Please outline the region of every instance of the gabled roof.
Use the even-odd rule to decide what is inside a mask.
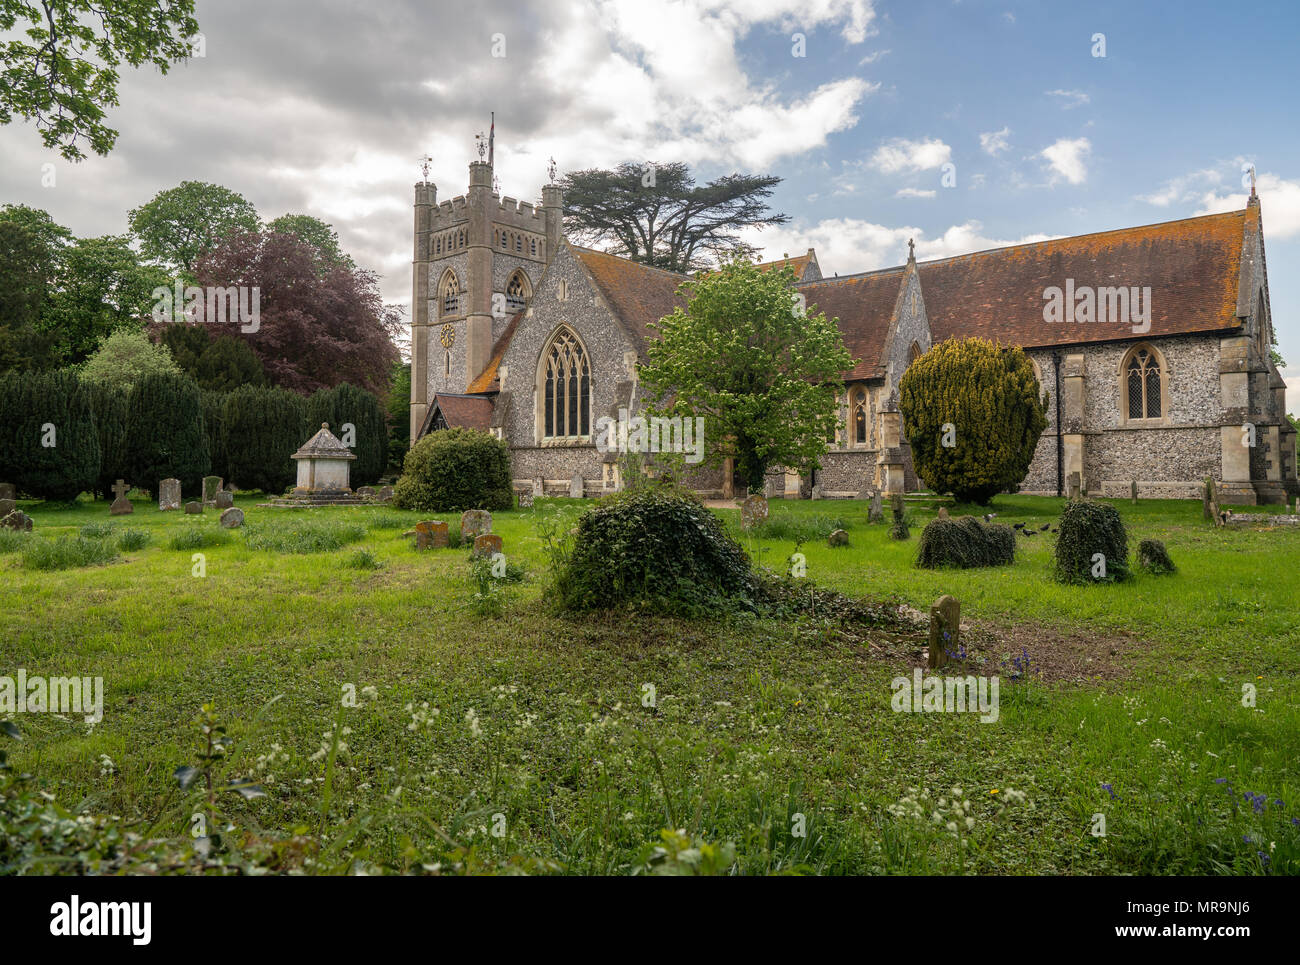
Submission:
[[[1224,330],[1239,327],[1238,302],[1241,279],[1254,277],[1249,259],[1243,267],[1244,238],[1259,230],[1258,204],[1236,211],[991,250],[919,264],[923,296],[934,342],[950,337],[978,336],[999,342],[1029,347],[1087,343],[1134,338],[1133,326],[1115,323],[1045,322],[1044,291],[1051,287],[1064,288],[1069,278],[1075,286],[1151,288],[1151,325],[1144,337]]]
[[[791,258],[787,255],[781,259],[765,262],[759,262],[754,266],[763,271],[777,269],[788,266],[794,269],[796,282],[800,282],[817,280],[822,277],[814,249],[809,248],[805,254]]]
[[[643,265],[625,258],[570,244],[571,249],[589,273],[610,308],[633,336],[642,342],[657,335],[647,327],[670,313],[679,305],[685,307],[687,301],[676,293],[681,284],[690,280],[689,276]]]
[[[845,346],[856,361],[855,367],[843,376],[847,381],[883,377],[884,367],[881,354],[894,321],[908,266],[901,267],[850,276],[842,276],[799,285],[798,290],[807,299],[807,311],[811,313],[821,312],[833,320],[837,318]]]
[[[511,341],[521,318],[525,315],[526,310],[515,314],[494,344],[489,361],[483,372],[478,374],[466,389],[469,394],[496,392],[500,390],[498,374],[500,364]]]
[[[430,431],[436,413],[441,412],[443,419],[449,427],[471,428],[486,431],[491,427],[493,404],[491,399],[481,395],[436,393],[431,401],[417,437],[422,437]]]
[[[335,436],[330,432],[328,423],[322,423],[320,430],[307,441],[290,458],[295,459],[329,459],[352,460],[357,457]]]

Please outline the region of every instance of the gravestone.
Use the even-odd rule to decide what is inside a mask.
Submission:
[[[449,525],[445,522],[434,520],[430,521],[423,521],[416,524],[415,533],[417,550],[422,550],[444,548],[449,545]]]
[[[198,501],[192,501],[185,504],[185,513],[188,514],[198,515],[203,513],[203,504]]]
[[[390,485],[386,485],[379,490],[376,497],[380,502],[385,503],[391,502],[394,494],[394,487]]]
[[[823,499],[823,493],[821,485],[819,484],[812,487],[810,499],[815,500]]]
[[[882,523],[884,519],[882,503],[882,494],[877,490],[872,493],[870,500],[868,518],[868,523]]]
[[[110,514],[115,516],[120,515],[125,515],[133,513],[133,505],[126,497],[131,487],[125,483],[123,479],[118,479],[112,488],[112,491],[116,497],[110,508]]]
[[[534,496],[532,492],[520,493],[518,497],[518,504],[520,508],[531,508],[534,504]]]
[[[540,477],[535,477],[532,482],[532,493],[534,497],[543,497],[545,494],[544,480]]]
[[[33,527],[32,518],[17,508],[15,500],[9,499],[0,499],[0,528],[13,529],[11,530],[30,532]]]
[[[1078,471],[1069,473],[1068,482],[1068,498],[1072,500],[1080,498],[1081,490],[1081,477]]]
[[[215,508],[222,510],[228,509],[233,507],[233,494],[225,490],[221,490],[216,493],[214,501]]]
[[[355,491],[357,496],[366,499],[374,499],[376,496],[376,490],[370,486],[362,486]]]
[[[475,537],[472,550],[472,558],[489,558],[494,554],[502,551],[502,539],[498,534],[485,533]]]
[[[960,605],[958,600],[945,593],[931,606],[928,643],[928,667],[932,669],[943,667],[949,660],[948,652],[957,653],[960,645]]]
[[[3,519],[12,513],[17,512],[17,507],[16,500],[12,497],[4,497],[0,499],[0,519]]]
[[[221,477],[211,476],[204,476],[202,483],[202,490],[201,501],[206,506],[214,506],[217,493],[221,491],[222,483]]]
[[[228,507],[222,511],[219,520],[221,526],[227,528],[236,528],[242,526],[244,522],[244,514],[241,509],[234,507]]]
[[[8,483],[0,483],[0,499],[12,500],[16,500],[16,488],[14,484]]]
[[[829,547],[836,547],[847,546],[849,542],[846,531],[842,529],[835,529],[829,535],[827,541]]]
[[[1214,513],[1213,509],[1214,501],[1214,489],[1212,479],[1207,477],[1204,482],[1202,498],[1203,500],[1203,519],[1210,520],[1214,519]]]
[[[172,511],[181,508],[181,482],[173,477],[159,481],[159,511]]]
[[[481,510],[467,510],[462,514],[461,523],[461,539],[462,543],[470,542],[479,535],[492,533],[492,517],[489,511]]]
[[[892,517],[893,521],[889,535],[893,540],[906,540],[911,536],[906,520],[903,495],[895,493],[891,498]]]
[[[570,485],[570,490],[569,494],[571,498],[584,498],[585,484],[582,475],[574,475],[571,480]]]
[[[1131,481],[1131,500],[1133,505],[1138,505],[1138,486],[1136,481]]]
[[[748,495],[742,504],[741,517],[742,529],[749,530],[767,520],[769,515],[769,510],[767,497],[757,494]]]
[[[949,514],[946,507],[941,506],[938,511],[938,516],[937,518],[946,520],[949,519]]]

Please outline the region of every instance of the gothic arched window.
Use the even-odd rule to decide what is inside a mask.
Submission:
[[[543,439],[574,439],[586,437],[590,432],[590,400],[591,378],[589,362],[584,349],[574,333],[568,327],[561,327],[544,353],[541,375],[542,419]]]
[[[865,390],[857,389],[852,395],[851,415],[853,428],[853,439],[855,445],[866,445],[868,440],[867,398]]]
[[[440,289],[442,315],[447,316],[459,314],[460,298],[460,291],[458,282],[454,272],[448,271],[444,276]]]
[[[1146,345],[1139,345],[1130,351],[1122,367],[1122,384],[1123,412],[1127,421],[1162,418],[1164,414],[1165,389],[1164,366],[1161,359],[1153,349]]]
[[[522,271],[516,271],[511,276],[507,284],[505,295],[507,310],[512,313],[521,311],[524,307],[530,292],[526,277]]]

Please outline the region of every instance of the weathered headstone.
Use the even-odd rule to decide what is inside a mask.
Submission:
[[[449,545],[449,527],[446,522],[434,520],[430,521],[422,521],[416,524],[415,533],[417,550],[422,550],[444,548]]]
[[[1131,482],[1131,498],[1132,504],[1137,505],[1138,503],[1138,486],[1135,480]]]
[[[466,511],[462,514],[460,531],[462,544],[470,542],[478,535],[491,533],[492,527],[492,517],[489,511],[475,509]]]
[[[534,496],[532,492],[519,493],[518,500],[518,504],[520,508],[531,508],[534,504]]]
[[[244,514],[241,509],[232,506],[222,510],[219,520],[221,526],[227,528],[236,528],[240,526],[244,523]]]
[[[394,487],[390,485],[386,485],[379,490],[376,497],[379,501],[385,503],[389,502],[393,499],[394,491]]]
[[[14,505],[15,500],[0,500],[0,528],[30,532],[33,527],[32,518],[20,510],[13,508],[6,511],[5,507]]]
[[[846,531],[842,529],[835,529],[829,535],[827,540],[828,546],[835,547],[847,546],[849,542]]]
[[[125,515],[133,513],[133,504],[126,498],[131,487],[119,478],[112,488],[112,491],[116,497],[110,508],[110,515]]]
[[[216,495],[222,489],[222,481],[221,477],[211,476],[204,476],[202,483],[202,491],[201,500],[205,506],[215,506]]]
[[[881,493],[877,490],[872,493],[869,504],[868,523],[882,523],[884,519]]]
[[[10,483],[0,483],[0,499],[16,500],[16,488],[14,484]]]
[[[823,499],[823,491],[821,485],[819,484],[812,486],[810,498],[813,500],[818,500]]]
[[[185,514],[203,514],[203,504],[198,501],[192,501],[185,504]]]
[[[911,536],[906,520],[904,502],[902,494],[894,493],[891,498],[892,517],[893,521],[890,532],[890,538],[897,540],[906,540]]]
[[[583,477],[575,474],[572,478],[570,484],[570,490],[569,494],[571,498],[584,498],[585,484]]]
[[[222,490],[216,493],[214,501],[215,508],[222,510],[228,509],[233,507],[233,494],[224,490]]]
[[[159,511],[173,511],[181,508],[181,482],[173,477],[159,481]]]
[[[741,510],[741,521],[742,529],[749,530],[767,520],[769,513],[767,497],[757,494],[751,494],[744,500]]]
[[[16,500],[12,497],[4,497],[0,499],[0,519],[3,519],[12,513],[17,512],[17,505]]]
[[[957,654],[960,643],[960,605],[958,600],[945,593],[931,606],[928,643],[928,666],[933,669],[943,667],[949,661],[949,652]]]
[[[376,490],[370,486],[363,486],[355,490],[356,495],[365,499],[374,499],[376,496]]]
[[[1073,500],[1079,498],[1081,493],[1081,477],[1078,471],[1069,473],[1067,494],[1069,499]]]
[[[540,477],[535,477],[532,482],[532,493],[534,497],[543,497],[545,494],[545,489],[544,480]]]
[[[471,554],[473,558],[490,557],[494,554],[502,551],[502,539],[498,534],[486,533],[475,537]]]
[[[937,518],[946,520],[949,519],[949,515],[948,511],[946,507],[941,506],[938,511]]]

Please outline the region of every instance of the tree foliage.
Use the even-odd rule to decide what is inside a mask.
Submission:
[[[283,388],[242,386],[228,394],[222,412],[222,445],[226,454],[229,478],[245,489],[259,489],[268,494],[281,494],[295,482],[297,466],[291,455],[309,438],[305,398]]]
[[[52,275],[54,270],[49,251],[33,231],[21,224],[0,218],[0,370],[46,368],[52,363],[57,353],[54,337],[41,331],[40,324],[48,300]]]
[[[959,501],[987,504],[994,495],[1024,480],[1041,433],[1047,425],[1046,408],[1030,359],[1020,348],[1002,348],[985,339],[971,338],[946,340],[912,362],[900,381],[899,405],[918,476],[936,493],[953,493]]]
[[[86,382],[101,452],[100,469],[92,490],[98,496],[107,496],[116,480],[130,478],[126,455],[127,422],[129,414],[129,394],[119,386],[101,382]]]
[[[200,256],[214,249],[219,242],[241,233],[257,233],[260,228],[260,219],[254,206],[240,194],[222,186],[198,181],[184,181],[176,187],[161,191],[146,203],[128,213],[129,228],[146,256],[191,278]],[[217,281],[222,287],[231,283]]]
[[[233,478],[230,474],[229,465],[223,437],[224,406],[229,393],[223,392],[201,390],[201,404],[204,421],[204,426],[210,457],[209,474],[220,476],[224,480],[229,481]]]
[[[581,244],[598,244],[638,262],[680,272],[697,270],[740,257],[752,257],[755,249],[741,238],[745,230],[787,223],[788,216],[771,211],[767,202],[780,177],[731,174],[698,186],[685,163],[675,162],[660,165],[624,163],[613,170],[589,169],[569,173],[563,180],[566,234]]]
[[[400,468],[410,445],[410,423],[411,367],[409,363],[398,362],[394,365],[392,379],[386,399],[389,429],[389,466]]]
[[[307,421],[309,427],[328,423],[333,433],[347,443],[348,437],[345,426],[352,426],[350,449],[358,457],[350,466],[350,479],[352,487],[371,485],[379,479],[387,466],[388,448],[388,430],[386,413],[378,398],[371,393],[345,383],[332,388],[319,390],[307,399]]]
[[[703,417],[709,462],[715,464],[724,455],[732,455],[751,492],[760,490],[767,467],[777,464],[800,470],[818,467],[838,418],[837,394],[842,390],[842,374],[854,364],[834,321],[819,313],[798,311],[794,301],[792,269],[761,271],[746,261],[730,262],[721,271],[696,278],[684,287],[690,303],[658,322],[659,339],[651,340],[640,373],[650,409],[669,416]]]
[[[203,419],[200,391],[193,381],[179,372],[152,372],[141,376],[132,386],[127,409],[126,464],[132,484],[155,492],[161,479],[174,478],[180,479],[183,489],[192,490],[200,488],[202,477],[209,473],[210,455]]]
[[[230,391],[242,385],[261,386],[267,382],[260,360],[247,343],[231,335],[222,335],[213,340],[197,361],[195,377],[201,389],[220,391]]]
[[[399,508],[433,512],[461,511],[471,509],[497,510],[514,508],[509,450],[505,442],[486,432],[458,427],[427,433],[406,455],[402,475],[394,488],[394,505]]]
[[[82,377],[89,381],[112,385],[127,392],[146,375],[181,375],[166,346],[154,344],[142,331],[120,329],[102,338],[96,350],[81,368]]]
[[[354,260],[341,249],[337,232],[331,225],[313,216],[302,214],[286,214],[270,221],[266,226],[267,233],[283,233],[291,235],[310,246],[317,252],[323,271],[340,266],[350,271],[357,269]]]
[[[193,51],[191,40],[198,32],[193,0],[40,0],[0,0],[0,119],[0,124],[9,124],[15,116],[34,123],[46,147],[57,147],[66,160],[84,159],[83,142],[101,156],[111,151],[118,133],[106,125],[107,109],[118,105],[119,67],[151,64],[165,74],[173,63],[188,59]]]
[[[241,233],[227,237],[195,266],[198,285],[259,287],[260,293],[260,323],[257,331],[242,331],[232,326],[229,334],[244,341],[260,359],[269,381],[304,394],[345,381],[375,393],[383,392],[399,353],[392,340],[400,325],[401,309],[383,304],[374,272],[335,267],[320,275],[316,249],[288,234]]]
[[[13,483],[19,491],[43,499],[69,501],[93,486],[100,472],[101,454],[89,392],[72,370],[44,372],[12,372],[0,377],[0,480]]]

